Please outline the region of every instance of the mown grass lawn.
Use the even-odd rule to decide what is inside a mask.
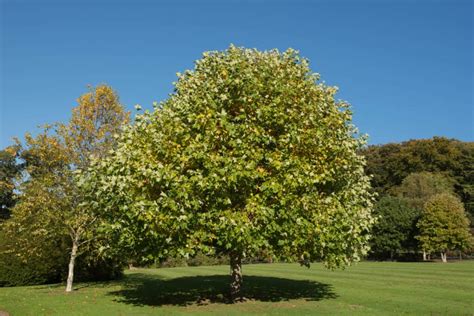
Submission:
[[[64,293],[63,285],[54,285],[8,288],[0,288],[0,310],[9,312],[11,316],[30,315],[173,315],[192,313],[202,315],[210,314],[229,315],[255,314],[264,315],[406,315],[474,315],[474,260],[444,264],[438,263],[409,263],[363,262],[342,271],[328,271],[319,264],[315,264],[309,269],[293,264],[273,264],[243,265],[245,296],[250,299],[244,303],[226,304],[221,294],[226,292],[228,287],[227,266],[219,266],[131,270],[126,272],[126,277],[119,281],[100,283],[81,283],[76,285],[77,290],[69,294]]]

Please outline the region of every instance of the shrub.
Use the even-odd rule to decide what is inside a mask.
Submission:
[[[68,236],[60,236],[46,241],[42,240],[40,248],[35,248],[35,251],[28,252],[28,248],[17,247],[17,243],[20,238],[21,232],[11,232],[0,231],[0,286],[14,286],[56,283],[66,280],[67,274],[67,264],[69,259],[68,246]],[[76,277],[78,281],[94,281],[115,279],[121,276],[125,262],[119,258],[103,258],[99,255],[99,250],[93,247],[91,247],[89,252],[78,257],[79,264],[75,272]],[[29,256],[24,256],[27,251]]]

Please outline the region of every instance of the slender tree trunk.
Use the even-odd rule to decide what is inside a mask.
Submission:
[[[66,288],[66,292],[71,292],[72,290],[74,274],[74,270],[75,260],[77,256],[78,245],[78,241],[76,237],[73,241],[70,259],[68,271],[67,283]]]
[[[427,255],[425,250],[423,250],[423,261],[426,261],[427,259]]]
[[[443,263],[446,263],[447,261],[447,259],[446,252],[441,252],[441,258]]]
[[[242,263],[241,265],[242,258],[241,254],[237,253],[232,253],[230,256],[230,273],[231,275],[230,294],[232,302],[242,299],[241,289],[243,281],[242,270]]]
[[[459,260],[462,260],[462,251],[459,251]]]
[[[428,260],[431,260],[431,253],[428,253],[427,256]]]

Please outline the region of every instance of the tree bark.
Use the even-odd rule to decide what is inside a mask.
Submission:
[[[441,252],[441,258],[443,263],[446,263],[447,261],[447,259],[446,252]]]
[[[66,288],[66,292],[71,292],[72,290],[73,285],[74,273],[75,260],[77,255],[78,245],[78,241],[74,238],[73,241],[70,259],[68,271],[67,283]]]
[[[423,261],[426,261],[427,259],[426,251],[423,250]]]
[[[243,282],[242,269],[242,263],[241,265],[242,258],[241,254],[235,253],[230,255],[230,272],[231,276],[230,293],[231,300],[234,302],[242,299],[241,287]]]

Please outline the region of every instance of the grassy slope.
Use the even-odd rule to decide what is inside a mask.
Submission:
[[[364,262],[343,271],[328,271],[318,264],[308,269],[295,264],[244,265],[245,295],[253,299],[234,305],[224,304],[219,293],[227,290],[227,266],[159,269],[140,269],[127,272],[127,277],[119,282],[78,284],[76,292],[66,295],[61,285],[8,288],[0,288],[0,309],[10,312],[12,316],[19,315],[146,315],[154,314],[171,315],[187,313],[206,314],[215,313],[229,315],[254,314],[288,315],[323,314],[338,315],[408,315],[474,315],[474,261],[456,263],[378,263]],[[201,304],[196,304],[200,297],[204,300]]]

